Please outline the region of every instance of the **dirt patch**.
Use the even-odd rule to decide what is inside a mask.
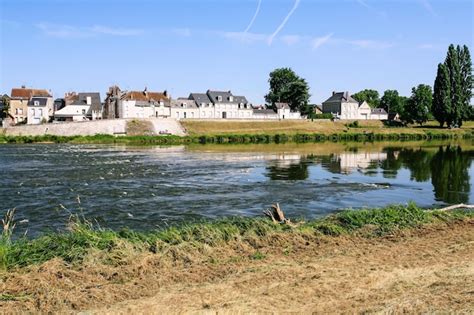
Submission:
[[[127,135],[132,136],[145,135],[150,136],[155,135],[155,133],[154,126],[152,122],[148,120],[130,120],[132,121],[127,121],[126,130]]]
[[[82,266],[69,266],[59,260],[52,260],[42,265],[1,276],[1,290],[0,309],[5,312],[58,312],[88,310],[93,313],[120,313],[244,312],[269,312],[273,311],[306,313],[315,312],[323,313],[384,312],[471,312],[474,306],[474,219],[455,224],[426,226],[422,228],[398,233],[383,238],[329,237],[311,234],[275,234],[246,243],[236,242],[220,247],[173,247],[161,254],[146,254],[130,256],[115,265],[98,265],[100,253],[91,253]]]

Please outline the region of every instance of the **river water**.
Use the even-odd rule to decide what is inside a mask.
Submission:
[[[0,145],[0,215],[4,214],[7,209],[16,208],[17,232],[33,236],[51,230],[63,229],[70,213],[83,215],[90,220],[96,220],[101,226],[118,229],[124,227],[140,230],[151,229],[181,222],[230,216],[257,216],[273,203],[278,202],[290,218],[313,218],[346,208],[375,207],[412,201],[424,207],[473,201],[473,167],[474,147],[472,141],[454,142],[429,142],[359,143],[345,144],[329,143],[307,144],[217,145],[174,146],[168,147],[53,144]]]

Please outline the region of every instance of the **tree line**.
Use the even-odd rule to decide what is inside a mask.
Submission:
[[[431,119],[436,119],[442,128],[446,123],[446,127],[460,127],[464,120],[474,119],[474,111],[471,103],[473,82],[472,71],[472,63],[469,50],[466,45],[456,47],[450,44],[445,61],[439,64],[437,73],[433,88],[425,83],[412,88],[410,97],[400,95],[397,90],[386,90],[381,97],[378,91],[371,89],[365,89],[351,96],[359,102],[365,101],[373,108],[383,108],[389,113],[397,113],[402,123],[417,123],[421,125]],[[288,103],[292,110],[299,110],[302,114],[310,116],[313,112],[313,107],[309,105],[309,86],[305,79],[301,78],[290,68],[279,68],[271,72],[269,80],[270,87],[269,92],[265,97],[266,102],[272,106],[279,102]]]

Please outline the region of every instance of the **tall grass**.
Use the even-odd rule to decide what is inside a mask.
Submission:
[[[298,224],[296,227],[275,224],[263,218],[252,218],[234,217],[199,223],[185,224],[147,232],[139,232],[128,230],[115,231],[94,226],[90,223],[80,219],[76,216],[70,225],[68,230],[60,233],[50,233],[31,240],[23,238],[14,241],[10,239],[13,220],[12,212],[8,217],[9,227],[1,247],[0,257],[3,269],[17,268],[35,264],[39,264],[54,258],[59,257],[69,263],[80,264],[91,250],[97,250],[107,253],[113,252],[125,244],[136,252],[161,252],[173,246],[180,246],[184,244],[197,247],[204,246],[217,246],[231,242],[245,242],[253,244],[256,239],[263,239],[269,235],[280,233],[286,234],[291,233],[302,234],[309,233],[319,235],[330,235],[334,236],[357,233],[367,237],[375,237],[384,235],[400,229],[415,228],[424,224],[442,221],[449,222],[473,217],[473,213],[466,211],[442,212],[436,211],[428,212],[418,207],[413,203],[406,206],[396,205],[378,209],[348,210],[320,219]]]

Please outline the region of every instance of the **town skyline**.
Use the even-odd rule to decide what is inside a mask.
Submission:
[[[188,1],[165,1],[159,5],[149,1],[130,2],[126,1],[96,3],[88,0],[73,3],[66,1],[18,1],[2,0],[1,5],[1,45],[19,48],[14,50],[2,49],[0,90],[8,94],[11,88],[23,86],[49,89],[56,98],[69,91],[100,92],[103,97],[110,86],[117,85],[126,90],[140,90],[146,86],[149,90],[160,91],[166,90],[174,97],[186,97],[191,93],[209,89],[233,92],[247,96],[252,103],[260,104],[268,90],[268,75],[274,68],[290,67],[309,82],[312,103],[321,104],[333,90],[355,92],[368,88],[382,92],[387,89],[398,89],[402,95],[409,95],[411,87],[421,83],[432,85],[436,74],[436,65],[444,60],[446,47],[451,43],[467,45],[472,51],[472,2],[460,0],[449,3],[441,1],[403,1],[399,2],[351,1],[230,1],[203,1],[198,4]],[[157,11],[164,12],[157,21],[154,17]]]

